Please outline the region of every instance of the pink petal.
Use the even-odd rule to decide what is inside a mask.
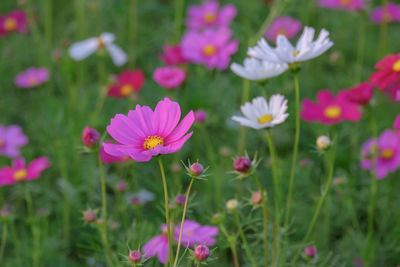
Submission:
[[[195,120],[193,111],[190,111],[184,118],[171,134],[168,135],[165,139],[165,143],[168,144],[173,143],[181,138],[189,129],[192,125],[194,121]]]

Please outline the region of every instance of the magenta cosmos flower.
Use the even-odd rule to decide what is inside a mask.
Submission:
[[[274,43],[278,35],[283,35],[287,37],[289,39],[295,36],[300,30],[302,26],[301,22],[289,16],[282,16],[284,17],[279,17],[275,18],[273,22],[270,25],[265,34],[265,37],[271,41]]]
[[[119,144],[103,143],[105,152],[111,155],[119,157],[128,156],[137,161],[149,161],[154,156],[161,154],[166,154],[173,153],[181,149],[184,144],[191,136],[193,132],[186,134],[194,121],[194,116],[193,111],[189,112],[178,125],[181,115],[180,107],[178,103],[166,98],[163,101],[159,101],[154,111],[150,107],[137,105],[135,110],[130,110],[127,117],[122,114],[118,114],[112,119],[110,125],[106,127],[108,132]]]
[[[8,157],[13,158],[18,157],[20,154],[19,148],[27,144],[28,140],[28,139],[24,134],[21,128],[22,127],[16,126],[18,125],[13,125],[6,127],[2,125],[0,125],[0,155],[4,155]]]
[[[377,71],[370,76],[370,79],[374,85],[380,89],[384,89],[395,83],[400,83],[400,53],[396,54],[391,54],[384,58],[375,65]]]
[[[365,3],[369,1],[370,0],[319,0],[318,3],[319,6],[331,9],[343,9],[351,11],[360,11],[364,9],[365,7]]]
[[[182,41],[182,45],[183,55],[189,60],[194,63],[201,64],[205,64],[207,68],[211,69],[216,68],[222,70],[226,69],[229,64],[231,55],[237,51],[238,47],[238,40],[231,40],[231,31],[227,28],[222,29],[207,29],[200,33],[201,32],[190,31],[185,34]]]
[[[377,23],[387,22],[388,23],[393,22],[400,21],[400,5],[397,5],[393,3],[388,3],[385,8],[385,6],[378,7],[373,10],[370,16],[371,20]]]
[[[230,4],[219,8],[219,3],[216,1],[207,1],[200,5],[194,6],[189,7],[188,12],[188,18],[186,21],[187,26],[191,29],[199,29],[212,26],[213,27],[220,27],[225,28],[229,27],[230,22],[236,15],[237,11],[235,6]]]
[[[0,186],[8,185],[16,183],[22,181],[27,180],[31,180],[36,179],[40,177],[42,171],[50,167],[50,163],[46,157],[41,157],[34,160],[27,166],[25,164],[25,160],[22,158],[15,159],[12,164],[12,167],[5,167],[0,170]]]
[[[158,68],[154,71],[153,75],[153,79],[161,86],[168,89],[173,89],[180,86],[182,84],[186,77],[186,73],[181,69],[177,67],[172,67],[169,66],[165,67]]]
[[[203,245],[205,244],[210,246],[214,244],[216,240],[215,241],[215,236],[218,235],[218,227],[212,226],[203,226],[198,223],[194,221],[186,220],[184,223],[182,237],[182,245],[186,247],[188,246],[194,248],[195,244],[199,244]],[[176,226],[174,233],[174,240],[177,244],[179,242],[180,226]]]
[[[389,172],[394,172],[399,168],[400,164],[400,136],[395,131],[391,130],[385,130],[378,139],[373,138],[369,140],[362,146],[361,159],[361,167],[367,170],[373,170],[375,166],[376,175],[378,179],[382,179],[386,177]]]
[[[108,91],[108,95],[109,97],[118,98],[124,98],[136,93],[140,91],[143,86],[145,81],[145,77],[142,71],[140,70],[127,70],[119,74],[117,80],[116,84],[112,85],[109,89]]]
[[[359,121],[361,117],[361,113],[358,105],[351,102],[347,99],[347,93],[344,91],[339,92],[338,96],[336,97],[328,90],[320,90],[317,95],[317,103],[312,102],[307,99],[303,100],[302,105],[301,118],[307,121],[313,122],[317,121],[329,125],[338,123],[342,121]]]
[[[47,69],[48,68],[37,68],[31,67],[26,70],[26,71],[21,73],[16,76],[14,82],[18,87],[23,88],[30,88],[35,87],[42,84],[48,80],[49,78],[49,73]]]
[[[163,48],[163,53],[159,56],[162,61],[163,61],[165,65],[176,65],[183,64],[189,62],[183,56],[181,47],[178,45],[171,46],[165,45]]]
[[[130,160],[130,157],[126,156],[122,157],[117,157],[109,154],[105,152],[104,147],[103,145],[102,145],[99,150],[99,155],[102,162],[106,164],[114,163],[119,162],[124,162]],[[112,142],[110,141],[105,142],[108,143],[112,144]]]
[[[374,91],[373,85],[367,82],[364,82],[346,91],[347,93],[347,97],[350,102],[361,105],[365,105],[369,103],[373,96],[373,89]]]
[[[7,34],[12,32],[27,33],[28,29],[27,24],[27,20],[25,12],[21,10],[17,10],[11,12],[5,16],[0,16],[0,36],[3,36]]]
[[[166,263],[169,249],[168,244],[167,227],[164,223],[161,227],[162,234],[154,237],[148,242],[143,246],[142,251],[146,259],[154,256],[157,255],[159,261],[164,264]]]

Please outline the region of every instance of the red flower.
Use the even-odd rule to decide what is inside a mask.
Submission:
[[[381,89],[387,89],[392,84],[400,82],[400,53],[396,55],[393,54],[386,57],[377,63],[374,67],[378,70],[370,76],[370,79],[375,86]]]
[[[144,83],[145,79],[143,72],[140,70],[136,70],[132,71],[125,71],[120,74],[117,79],[117,83],[115,85],[111,86],[108,92],[108,96],[110,97],[119,98],[123,98],[127,97],[132,94],[138,92],[142,87]]]
[[[367,82],[364,82],[352,88],[347,91],[347,98],[352,102],[361,105],[365,105],[369,103],[373,96],[373,85]]]

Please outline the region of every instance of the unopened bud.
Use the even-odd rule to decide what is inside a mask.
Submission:
[[[321,150],[325,150],[329,148],[331,143],[331,141],[329,137],[327,136],[319,136],[316,141],[317,147]]]
[[[238,157],[235,161],[233,165],[234,169],[239,172],[242,173],[246,173],[250,170],[252,161],[247,157]]]
[[[226,208],[230,211],[231,211],[235,210],[238,206],[239,204],[237,200],[235,199],[230,199],[232,200],[228,200],[226,203]]]
[[[193,163],[190,167],[190,171],[192,175],[197,176],[201,175],[204,171],[204,170],[203,166],[199,163]]]
[[[194,251],[194,256],[200,261],[202,261],[208,258],[210,254],[210,252],[209,248],[205,245],[200,245],[196,247]]]
[[[85,210],[83,217],[84,215],[84,219],[87,223],[91,223],[95,221],[96,219],[96,213],[92,210],[87,210],[86,212]]]
[[[316,248],[315,246],[308,246],[310,247],[306,247],[304,250],[305,255],[310,258],[314,258],[316,254],[317,253]]]
[[[251,201],[253,205],[258,205],[262,203],[263,199],[263,194],[260,192],[254,192],[251,197]]]
[[[136,263],[141,261],[142,257],[142,256],[141,252],[137,250],[134,250],[129,253],[129,259],[132,263]]]

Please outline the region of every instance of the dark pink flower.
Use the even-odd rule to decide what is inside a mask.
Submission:
[[[184,36],[181,44],[184,57],[196,64],[203,64],[210,69],[216,68],[220,70],[225,70],[228,66],[230,61],[231,55],[235,53],[238,49],[238,40],[231,40],[232,35],[230,30],[226,28],[221,28],[219,29],[206,29],[202,32],[188,31]]]
[[[190,111],[178,125],[181,115],[181,111],[178,103],[166,98],[163,101],[159,101],[154,111],[150,107],[137,105],[135,110],[130,110],[127,117],[122,114],[118,114],[112,119],[110,125],[106,127],[108,132],[119,144],[103,143],[105,152],[111,155],[119,157],[128,156],[137,161],[149,161],[154,156],[161,154],[169,154],[180,150],[184,144],[191,136],[193,132],[186,134],[194,121],[193,111]]]
[[[16,10],[11,12],[5,16],[0,15],[0,36],[3,36],[7,34],[12,32],[27,33],[28,29],[27,20],[25,12],[22,10]]]
[[[281,16],[283,17],[279,17],[275,18],[268,28],[265,34],[265,37],[270,40],[270,41],[275,42],[278,35],[280,35],[280,34],[285,36],[289,39],[295,36],[300,30],[302,26],[301,22],[289,16]]]
[[[50,167],[50,163],[46,157],[41,157],[34,160],[27,166],[25,164],[25,160],[22,158],[15,159],[12,164],[12,167],[5,167],[0,170],[0,186],[10,185],[22,181],[26,181],[35,179],[39,178],[42,171]]]
[[[373,85],[367,82],[364,82],[346,91],[348,100],[356,104],[363,105],[365,105],[369,103],[373,96]]]
[[[172,67],[169,66],[165,67],[158,68],[154,71],[153,75],[153,79],[161,86],[168,89],[173,89],[180,86],[182,84],[186,77],[186,73],[181,69],[177,67]]]
[[[28,143],[28,139],[24,134],[21,128],[22,127],[16,126],[18,125],[13,125],[6,127],[2,125],[0,125],[0,155],[4,155],[8,157],[13,158],[18,157],[20,154],[19,148],[27,144]]]
[[[111,155],[105,152],[104,147],[104,145],[102,145],[99,150],[99,153],[101,161],[106,164],[114,163],[119,162],[124,162],[130,160],[130,157],[128,156],[119,157]],[[113,142],[109,141],[105,142],[108,143],[113,144]]]
[[[207,1],[200,5],[194,5],[188,8],[188,18],[186,21],[188,28],[192,29],[200,29],[208,27],[217,27],[228,28],[231,21],[236,15],[237,11],[235,6],[231,4],[219,8],[219,3],[216,1],[210,0],[212,1]]]
[[[197,259],[201,261],[205,260],[209,257],[210,253],[210,252],[209,248],[205,245],[199,245],[195,248],[194,253],[194,255]]]
[[[203,245],[206,244],[212,246],[216,241],[215,237],[218,233],[218,227],[212,226],[203,226],[196,222],[195,221],[185,220],[183,228],[182,239],[182,245],[185,247],[190,246],[188,247],[194,248],[195,244],[199,244]],[[176,226],[174,233],[174,238],[175,242],[179,242],[180,226]]]
[[[100,134],[94,129],[87,126],[86,126],[83,131],[82,134],[82,141],[84,145],[88,147],[92,147],[97,145],[100,139]]]
[[[200,109],[200,110],[195,111],[194,115],[195,117],[195,121],[200,124],[205,122],[205,121],[207,118],[207,113],[203,110]]]
[[[136,92],[140,91],[143,86],[145,79],[143,72],[140,70],[133,70],[131,71],[127,70],[125,71],[124,71],[118,76],[116,84],[111,86],[108,91],[108,96],[110,97],[119,98],[123,98],[127,97]]]
[[[165,264],[167,260],[168,252],[169,250],[168,245],[167,228],[165,224],[163,224],[161,228],[162,234],[154,237],[143,246],[142,251],[146,259],[154,256],[157,254],[158,259],[161,263]]]
[[[163,61],[165,65],[169,66],[170,65],[176,65],[183,64],[188,62],[188,60],[183,57],[182,50],[180,46],[181,45],[177,45],[171,46],[165,45],[163,48],[163,53],[159,56],[162,61]]]
[[[384,89],[388,88],[392,84],[400,82],[400,53],[395,55],[393,54],[389,55],[377,63],[374,67],[378,70],[370,76],[370,79],[374,85],[380,89]]]
[[[318,3],[319,6],[331,9],[342,9],[350,11],[360,11],[364,9],[365,9],[365,3],[369,1],[370,0],[319,0]]]
[[[25,72],[20,73],[15,77],[14,82],[19,88],[30,88],[38,86],[42,84],[48,80],[49,78],[49,73],[47,68],[38,68],[30,67],[32,68],[28,68]]]
[[[375,169],[376,175],[378,179],[382,179],[386,177],[389,172],[393,172],[397,170],[400,166],[400,137],[398,133],[392,130],[385,130],[378,139],[373,138],[364,143],[362,147],[361,158],[361,168],[368,170],[373,170],[375,164]]]
[[[312,102],[307,99],[303,100],[302,105],[302,110],[300,115],[302,119],[312,122],[320,122],[327,125],[334,124],[344,121],[359,121],[361,117],[361,113],[358,105],[351,102],[347,99],[347,93],[344,91],[339,92],[338,96],[336,97],[328,90],[320,90],[317,95],[317,103]]]
[[[304,253],[307,257],[312,258],[314,258],[316,254],[317,250],[316,252],[316,247],[314,246],[308,246],[310,247],[306,247],[304,250]]]
[[[378,7],[373,10],[370,16],[371,20],[377,23],[387,22],[388,23],[393,22],[400,21],[400,5],[397,5],[393,3],[388,3],[385,8],[385,6]]]

